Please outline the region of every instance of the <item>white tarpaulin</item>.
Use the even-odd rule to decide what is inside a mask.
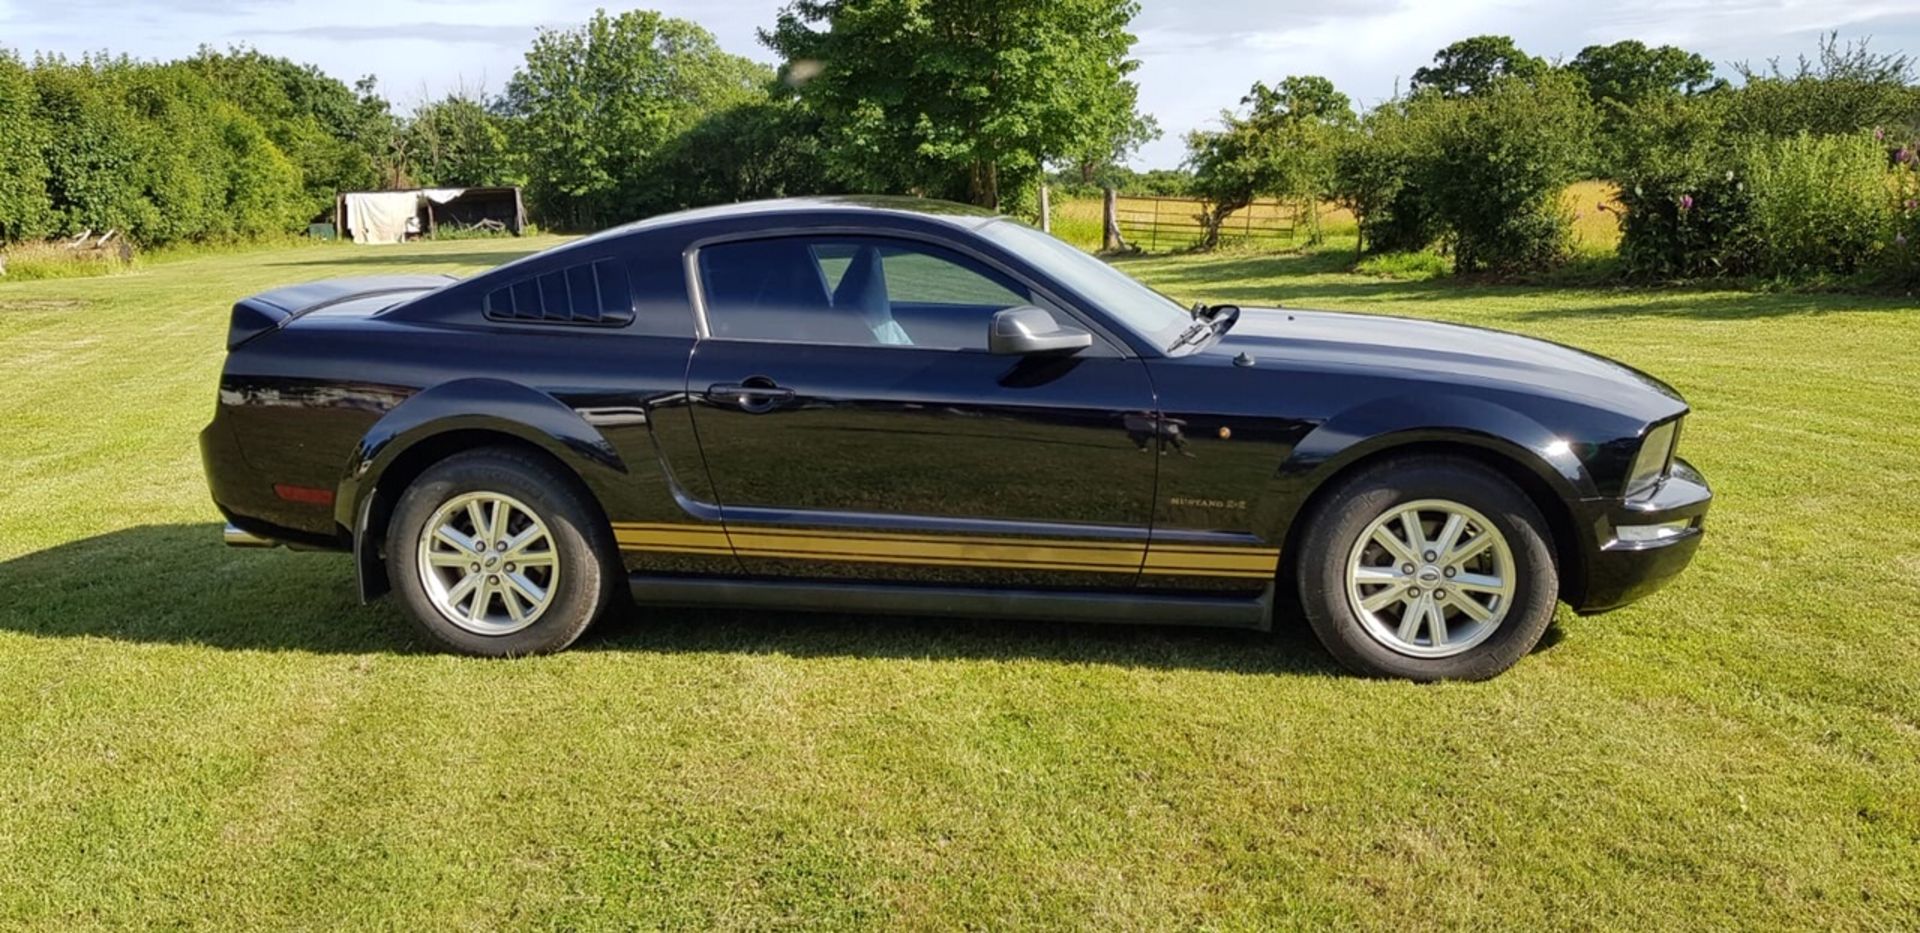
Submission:
[[[422,193],[418,191],[349,193],[344,195],[348,228],[355,243],[402,243],[410,229],[417,230],[419,205]]]

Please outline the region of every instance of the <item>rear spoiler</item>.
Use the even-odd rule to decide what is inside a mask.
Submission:
[[[283,327],[301,315],[343,302],[385,295],[399,298],[438,289],[456,280],[452,275],[396,275],[323,280],[289,286],[261,293],[241,300],[232,307],[227,346],[233,349],[265,332]]]

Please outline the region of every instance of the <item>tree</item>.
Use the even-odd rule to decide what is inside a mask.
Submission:
[[[409,172],[418,184],[434,186],[488,186],[514,184],[516,180],[506,118],[490,110],[482,94],[461,91],[419,108],[405,127]]]
[[[1491,89],[1499,77],[1509,77],[1530,80],[1548,72],[1546,61],[1522,52],[1509,36],[1483,35],[1454,42],[1436,53],[1432,65],[1417,69],[1412,76],[1412,90],[1430,89],[1444,97],[1472,97]]]
[[[714,113],[679,137],[657,164],[655,183],[659,209],[676,209],[743,200],[834,193],[841,190],[826,173],[817,117],[789,95],[747,103]]]
[[[90,229],[99,233],[112,228],[124,232],[146,219],[153,206],[143,198],[137,175],[141,150],[134,120],[89,59],[73,63],[60,58],[40,58],[32,69],[37,118],[45,126],[58,130],[44,135],[42,151],[48,171],[46,187],[54,212],[54,230],[64,234]]]
[[[1590,45],[1580,51],[1565,68],[1584,79],[1590,98],[1598,105],[1608,101],[1629,107],[1648,97],[1664,94],[1691,95],[1724,89],[1727,82],[1715,77],[1713,64],[1702,56],[1670,45],[1651,47],[1637,40],[1626,40],[1607,45]]]
[[[0,146],[0,244],[45,235],[52,224],[52,205],[46,189],[49,174],[44,153],[50,131],[37,113],[35,93],[31,74],[21,61],[9,52],[0,49],[0,139],[5,141]]]
[[[1126,102],[1114,106],[1091,108],[1084,112],[1090,125],[1082,134],[1082,140],[1067,156],[1066,163],[1075,170],[1082,185],[1093,185],[1101,173],[1121,165],[1144,144],[1162,137],[1162,131],[1157,120],[1150,115],[1138,113],[1136,109],[1137,87],[1130,82],[1122,82],[1114,86],[1115,93],[1124,95]]]
[[[1033,191],[1044,166],[1104,149],[1112,153],[1136,125],[1131,74],[1138,64],[1128,57],[1135,38],[1125,28],[1138,9],[1134,0],[793,0],[761,39],[785,61],[784,75],[799,86],[801,97],[820,117],[831,169],[838,180],[856,190],[913,193],[966,200],[996,209]]]
[[[599,10],[583,28],[568,30],[542,29],[507,88],[507,109],[516,119],[513,143],[525,158],[529,192],[536,206],[550,219],[577,227],[596,227],[638,216],[656,195],[650,191],[649,170],[673,140],[711,114],[762,98],[771,75],[764,67],[721,51],[713,36],[697,24],[644,10],[610,16]]]
[[[298,171],[304,195],[304,213],[310,218],[331,210],[337,192],[375,188],[382,183],[381,166],[389,140],[369,131],[367,122],[385,109],[385,101],[368,100],[372,87],[363,79],[367,94],[357,96],[354,89],[313,67],[241,47],[222,53],[203,46],[185,64],[208,82],[220,97],[246,114]]]
[[[1196,130],[1188,135],[1186,164],[1193,174],[1189,191],[1203,203],[1197,219],[1203,228],[1200,246],[1204,250],[1219,246],[1222,226],[1228,217],[1251,204],[1265,188],[1270,158],[1267,149],[1273,142],[1271,134],[1265,133],[1250,120],[1226,112],[1222,117],[1225,127],[1219,131]]]
[[[1246,116],[1223,113],[1223,131],[1190,133],[1188,163],[1195,173],[1194,192],[1202,198],[1203,248],[1216,247],[1224,220],[1263,194],[1292,201],[1308,217],[1310,242],[1319,242],[1318,203],[1333,188],[1333,147],[1340,133],[1350,129],[1356,120],[1349,99],[1322,76],[1289,76],[1273,87],[1257,82],[1240,102],[1250,110]]]

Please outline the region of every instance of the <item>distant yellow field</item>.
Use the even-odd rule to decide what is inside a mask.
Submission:
[[[1569,186],[1564,195],[1564,201],[1572,212],[1575,250],[1581,253],[1611,253],[1617,248],[1621,235],[1619,226],[1620,206],[1617,186],[1601,181],[1582,181]]]
[[[1576,251],[1583,253],[1606,253],[1615,249],[1620,238],[1617,189],[1608,182],[1586,181],[1569,186],[1563,200],[1572,216]],[[1059,237],[1091,251],[1101,246],[1102,201],[1098,199],[1070,199],[1053,204],[1053,232]],[[1233,229],[1250,218],[1254,228],[1286,222],[1292,208],[1272,202],[1262,202],[1232,216],[1227,226],[1230,240]],[[1352,236],[1356,224],[1350,211],[1328,202],[1322,205],[1320,219],[1324,233],[1329,237]],[[1199,199],[1162,199],[1159,208],[1166,220],[1186,224],[1202,210]],[[1191,231],[1162,231],[1159,250],[1182,249],[1193,235]],[[1122,199],[1122,210],[1143,208],[1143,199]]]

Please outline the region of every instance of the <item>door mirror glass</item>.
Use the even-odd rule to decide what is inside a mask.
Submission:
[[[998,311],[992,316],[989,328],[988,348],[991,353],[1005,355],[1027,355],[1045,353],[1071,353],[1091,346],[1093,336],[1083,329],[1058,322],[1050,312],[1038,307],[1027,305]]]

